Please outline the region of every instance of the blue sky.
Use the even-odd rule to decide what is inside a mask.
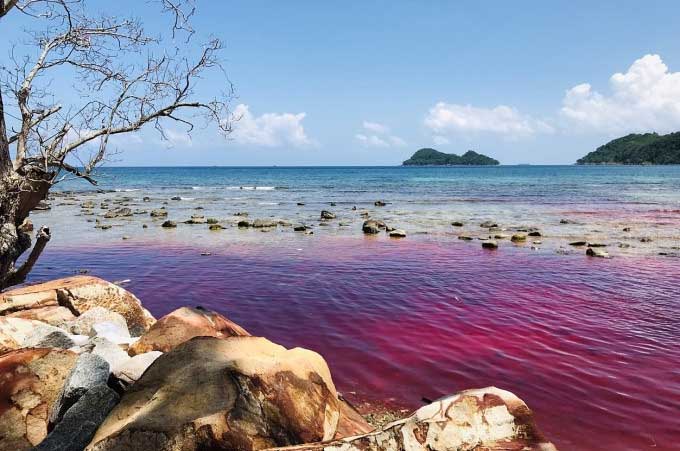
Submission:
[[[545,2],[361,1],[345,2],[215,1],[197,0],[196,42],[212,34],[225,41],[224,63],[238,95],[232,106],[240,118],[228,142],[211,129],[195,131],[189,140],[181,129],[171,130],[172,142],[161,142],[155,134],[147,130],[135,138],[120,141],[117,165],[396,165],[420,147],[433,147],[446,152],[462,153],[469,148],[495,157],[503,163],[568,164],[610,139],[631,132],[680,130],[680,33],[677,26],[680,1]],[[160,19],[147,8],[133,10],[151,27],[160,26]],[[20,18],[3,24],[11,41],[20,38]],[[209,93],[217,80],[205,79],[198,92]],[[137,2],[122,1],[120,11],[130,7]],[[2,58],[7,54],[6,44],[0,44]]]

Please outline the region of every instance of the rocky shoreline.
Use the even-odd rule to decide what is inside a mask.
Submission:
[[[435,401],[402,418],[381,414],[362,415],[337,392],[325,359],[315,352],[300,348],[287,349],[262,337],[255,337],[223,315],[197,307],[182,307],[156,321],[133,294],[116,285],[94,277],[78,276],[20,288],[0,294],[0,427],[0,450],[144,450],[255,449],[394,450],[555,450],[554,446],[536,429],[530,409],[512,393],[492,387],[468,390]]]

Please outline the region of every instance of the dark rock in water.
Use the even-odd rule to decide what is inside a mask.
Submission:
[[[164,222],[163,221],[162,227],[165,228],[176,228],[177,226],[177,224],[173,221],[168,220]]]
[[[83,451],[94,436],[97,430],[114,407],[118,404],[119,398],[118,394],[106,385],[99,385],[86,392],[65,414],[63,418],[40,444],[32,450],[37,451]]]
[[[193,209],[195,210],[204,210],[204,207],[200,206],[198,206]]]
[[[67,377],[64,385],[55,403],[49,418],[51,424],[55,424],[59,422],[68,409],[69,409],[88,391],[93,389],[98,386],[106,385],[110,374],[109,362],[97,355],[89,353],[82,353],[77,359],[73,368]]]
[[[249,216],[248,212],[236,212],[235,214],[234,212],[234,216],[243,217],[247,217]]]
[[[607,244],[601,243],[592,243],[590,242],[586,245],[590,248],[596,248],[607,247]]]
[[[147,196],[144,196],[143,199],[144,202],[150,202],[151,200],[151,198]]]
[[[450,224],[454,227],[463,227],[464,225],[464,223],[459,221],[454,221]]]
[[[160,208],[162,209],[155,209],[150,212],[150,216],[153,217],[167,217],[168,215],[168,213],[166,209],[164,208]]]
[[[386,203],[383,201],[379,200],[374,202],[374,205],[378,207],[382,207],[386,206]]]
[[[336,206],[336,202],[330,202],[330,204],[328,205],[332,206]]]
[[[586,246],[588,243],[585,241],[573,241],[575,242],[570,242],[569,245],[574,246]]]
[[[356,211],[357,209],[356,205],[355,207],[354,205],[352,208],[353,211]]]
[[[573,221],[568,219],[561,219],[560,222],[560,224],[575,224],[577,223]]]
[[[624,232],[630,232],[631,230],[631,228],[629,227],[625,227],[621,230]]]
[[[297,232],[303,232],[309,229],[310,229],[310,227],[305,225],[297,225],[293,227],[293,230]]]
[[[218,224],[210,224],[209,226],[209,230],[215,231],[220,230],[222,230],[224,227]]]
[[[362,226],[362,231],[366,234],[376,234],[380,233],[380,229],[378,221],[374,220],[365,220]]]
[[[601,249],[597,249],[595,248],[589,247],[586,252],[586,256],[587,255],[591,257],[608,258],[609,254],[605,251]]]
[[[336,215],[331,212],[326,210],[322,210],[320,215],[321,219],[329,220],[331,219],[335,219],[336,217]]]
[[[491,228],[498,227],[498,224],[492,221],[485,221],[480,224],[480,227],[485,228]]]
[[[209,218],[206,220],[207,224],[214,225],[212,224],[217,224],[219,223],[218,219],[214,218]]]
[[[467,241],[471,241],[475,238],[469,236],[463,235],[461,235],[457,237],[459,238],[457,239]]]
[[[406,237],[406,233],[404,230],[400,229],[393,229],[393,230],[389,232],[389,236],[393,238],[402,238]]]
[[[124,207],[120,207],[122,208],[119,208],[107,211],[104,216],[105,218],[128,217],[133,215],[132,209]]]
[[[142,227],[143,228],[145,229],[149,227],[148,226],[147,224],[143,224]]]
[[[303,206],[306,204],[302,202],[297,202],[297,206]]]
[[[498,248],[498,244],[496,241],[492,240],[487,240],[482,242],[482,247],[486,249],[496,249]]]
[[[653,240],[652,238],[648,237],[644,237],[639,239],[639,240],[641,243],[645,243],[652,242]]]
[[[247,220],[242,220],[238,222],[237,226],[240,228],[246,228],[251,226],[251,223]]]
[[[278,223],[276,221],[260,219],[256,219],[255,221],[251,223],[251,227],[258,228],[270,228],[277,227]]]
[[[528,236],[533,237],[540,237],[543,235],[538,231],[532,231],[528,233]]]
[[[94,227],[103,230],[107,230],[111,228],[112,226],[108,224],[98,224]]]
[[[68,349],[76,345],[74,341],[65,333],[60,331],[55,331],[50,333],[41,339],[35,346],[39,348],[47,348]]]
[[[172,196],[170,200],[176,201],[180,201],[181,199],[181,197],[179,196]]]
[[[526,242],[527,236],[522,234],[514,234],[513,236],[512,234],[511,241],[514,242]]]

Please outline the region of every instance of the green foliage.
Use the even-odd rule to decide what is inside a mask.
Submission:
[[[585,156],[577,161],[578,165],[593,164],[619,164],[630,165],[653,164],[657,165],[680,164],[680,132],[663,135],[659,135],[655,133],[639,134],[631,134],[611,141]]]
[[[497,160],[470,150],[461,156],[443,153],[431,148],[424,148],[415,152],[411,158],[403,162],[403,165],[497,165],[500,163]]]

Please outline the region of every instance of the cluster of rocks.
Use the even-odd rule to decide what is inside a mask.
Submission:
[[[287,349],[262,337],[256,337],[222,315],[200,308],[181,308],[155,321],[136,297],[124,289],[97,278],[80,276],[9,291],[0,296],[0,451],[41,450],[79,451],[196,450],[205,449],[254,450],[278,448],[319,450],[405,450],[556,449],[537,430],[528,407],[513,394],[492,387],[462,392],[419,408],[414,414],[376,429],[338,394],[326,362],[319,354],[302,348]]]
[[[489,249],[497,249],[499,246],[498,240],[508,240],[515,244],[522,244],[527,243],[531,238],[532,249],[536,249],[538,245],[542,244],[541,240],[537,239],[543,236],[542,232],[536,227],[515,227],[501,228],[495,221],[485,221],[479,224],[480,228],[485,229],[490,233],[486,236],[478,236],[477,239],[481,241],[482,248]],[[594,243],[583,240],[571,242],[568,245],[576,247],[587,247],[586,251],[586,255],[592,257],[609,258],[609,254],[601,248],[608,246],[603,243]],[[459,234],[458,239],[466,241],[471,241],[476,238],[467,234]],[[460,221],[453,221],[450,226],[458,228],[464,227],[464,223]],[[559,224],[571,224],[569,220],[562,219]],[[512,231],[512,235],[501,232]]]

